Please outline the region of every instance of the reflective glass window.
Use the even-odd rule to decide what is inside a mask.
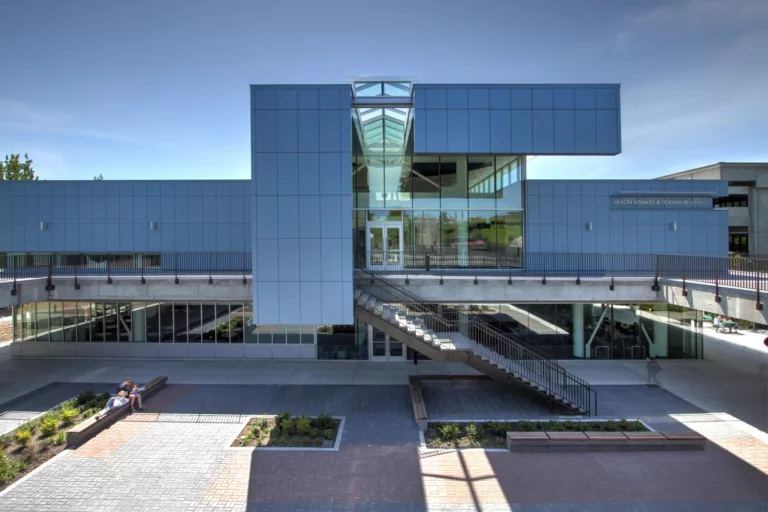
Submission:
[[[522,209],[522,161],[520,157],[502,157],[496,157],[496,178],[498,185],[496,192],[496,207],[500,209]]]
[[[177,314],[177,311],[175,307],[176,303],[171,302],[160,303],[160,338],[162,343],[173,343],[175,339],[175,322]]]
[[[243,343],[245,330],[244,311],[244,304],[240,303],[234,303],[230,305],[231,310],[230,315],[230,343]]]
[[[244,305],[243,311],[244,327],[244,335],[245,343],[258,343],[258,326],[253,324],[253,302],[249,302]]]
[[[146,309],[146,320],[147,342],[159,342],[160,338],[160,304],[156,303],[148,303]]]
[[[50,341],[60,342],[63,341],[63,303],[59,302],[49,302],[49,310],[50,308],[49,317]]]
[[[216,308],[215,304],[209,303],[204,303],[202,306],[202,318],[201,327],[202,341],[205,343],[215,343],[216,328]]]
[[[496,202],[495,195],[497,184],[494,163],[495,159],[491,156],[486,157],[482,156],[471,156],[467,158],[468,174],[468,186],[469,208],[488,209],[495,209]]]
[[[411,177],[411,191],[414,209],[440,209],[440,165],[438,156],[431,157],[413,157],[413,161]]]
[[[129,303],[118,303],[117,306],[118,341],[121,342],[130,342],[132,337],[132,329],[133,331],[131,304]]]
[[[411,157],[394,156],[384,158],[385,168],[385,178],[384,182],[385,204],[387,208],[410,208],[412,204],[410,187],[411,185]]]
[[[468,205],[468,178],[467,157],[463,156],[441,156],[439,158],[440,202],[441,209],[466,209]]]
[[[286,342],[289,344],[301,344],[301,325],[286,325]]]

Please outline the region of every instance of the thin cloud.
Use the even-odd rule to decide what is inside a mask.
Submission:
[[[5,98],[0,98],[0,127],[11,130],[53,134],[133,144],[137,142],[134,138],[104,130],[97,130],[82,127],[85,123],[71,114],[53,111],[22,102]]]

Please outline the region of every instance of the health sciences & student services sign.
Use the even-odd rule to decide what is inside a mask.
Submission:
[[[649,208],[684,208],[707,209],[713,207],[713,202],[711,197],[678,197],[624,196],[613,196],[611,199],[611,208],[622,209]]]

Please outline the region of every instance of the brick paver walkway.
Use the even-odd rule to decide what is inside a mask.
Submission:
[[[682,511],[689,512],[765,512],[768,502],[768,476],[713,444],[706,451],[618,453],[511,453],[423,451],[419,448],[406,386],[357,387],[337,386],[189,386],[182,391],[169,386],[167,399],[147,402],[150,411],[122,420],[76,451],[69,451],[0,497],[2,512],[61,511],[189,511],[218,510],[291,512],[356,510],[375,512],[427,511],[598,512]],[[285,410],[298,414],[330,413],[348,418],[339,452],[227,450],[249,413],[275,413]]]

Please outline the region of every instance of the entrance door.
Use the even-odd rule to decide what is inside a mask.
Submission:
[[[406,350],[404,345],[399,341],[393,339],[384,333],[369,325],[368,328],[369,352],[371,355],[370,359],[373,361],[406,361]]]
[[[368,222],[367,227],[366,247],[367,259],[367,268],[374,270],[399,270],[403,268],[403,235],[402,222],[396,221],[379,221],[375,222]]]

